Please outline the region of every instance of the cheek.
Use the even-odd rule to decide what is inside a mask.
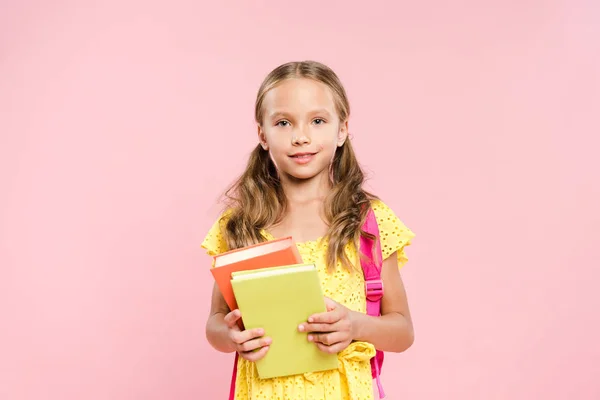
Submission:
[[[277,154],[279,146],[281,145],[272,137],[268,136],[266,136],[265,139],[266,144],[268,145],[269,153],[273,153]]]
[[[332,141],[327,140],[327,142],[323,142],[319,144],[318,149],[319,151],[324,152],[331,153],[335,153],[335,152],[337,148],[337,140],[330,140]]]
[[[317,146],[317,150],[321,153],[327,155],[325,154],[329,153],[329,162],[332,163],[335,156],[337,148],[337,142],[333,142],[331,143],[322,143]]]

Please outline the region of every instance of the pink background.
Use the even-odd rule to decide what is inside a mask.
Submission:
[[[0,400],[223,399],[227,393],[232,356],[213,352],[203,337],[209,302],[209,260],[198,246],[217,213],[216,198],[241,169],[256,140],[252,117],[254,96],[259,83],[269,70],[286,60],[317,59],[336,69],[348,89],[353,111],[351,129],[359,156],[371,176],[370,185],[419,236],[409,250],[410,262],[403,271],[416,325],[416,343],[406,354],[388,356],[383,377],[390,399],[531,400],[600,399],[599,261],[596,252],[600,236],[600,78],[600,7],[597,1],[527,1],[393,2],[377,7],[378,2],[318,1],[293,2],[269,1],[221,2],[112,0],[108,2],[2,0],[0,12]]]

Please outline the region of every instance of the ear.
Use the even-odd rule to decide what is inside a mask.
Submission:
[[[337,140],[337,146],[340,147],[344,144],[348,137],[348,120],[341,122],[340,125]]]
[[[257,124],[257,131],[260,145],[262,146],[264,150],[268,150],[268,145],[266,140],[266,136],[262,127],[260,124]]]

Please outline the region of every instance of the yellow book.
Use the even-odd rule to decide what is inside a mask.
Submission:
[[[307,340],[307,333],[298,332],[298,326],[307,320],[310,315],[327,311],[316,267],[311,263],[259,269],[232,273],[231,283],[244,325],[246,329],[261,328],[265,329],[265,336],[272,337],[272,343],[265,357],[256,363],[259,377],[265,379],[334,369],[338,367],[337,355],[322,352],[315,344]]]

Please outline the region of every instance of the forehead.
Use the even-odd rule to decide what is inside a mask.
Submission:
[[[311,79],[301,78],[296,78],[292,79],[287,79],[266,93],[263,104],[267,116],[273,112],[304,113],[308,113],[317,109],[325,109],[334,114],[336,110],[332,91],[328,86],[322,83]]]

